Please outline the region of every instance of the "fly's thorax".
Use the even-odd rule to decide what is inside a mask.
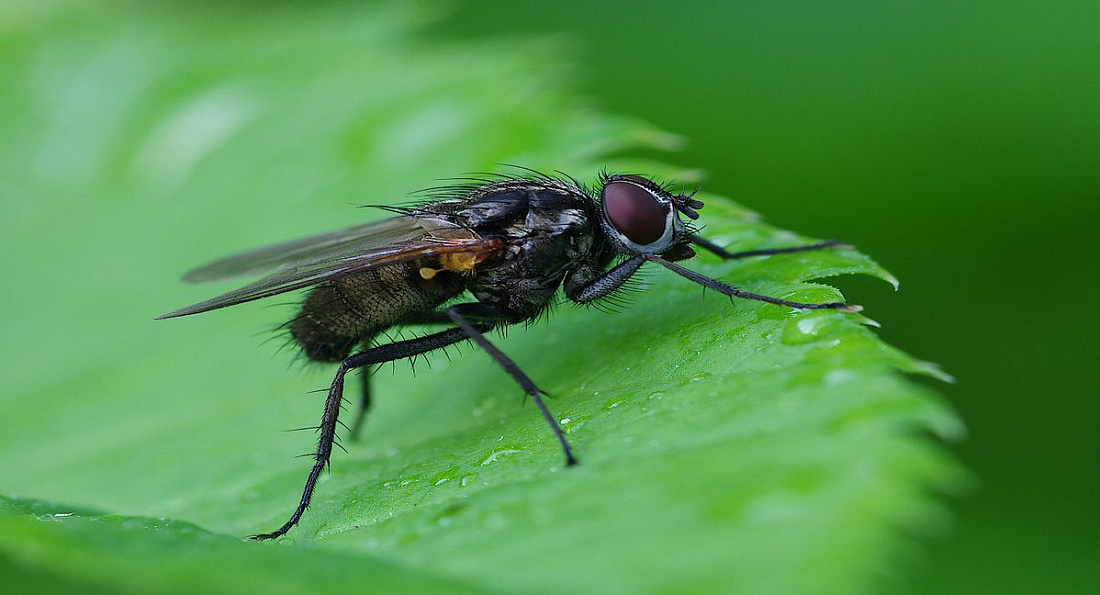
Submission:
[[[479,301],[500,305],[517,315],[518,319],[532,318],[551,304],[565,276],[581,262],[588,260],[593,243],[591,228],[578,228],[566,233],[534,235],[527,238],[512,240],[500,256],[477,265],[469,284],[469,289]]]
[[[339,361],[347,357],[356,345],[400,321],[416,315],[428,313],[464,290],[464,282],[460,275],[448,271],[426,278],[420,272],[423,267],[438,267],[440,263],[438,258],[427,261],[416,261],[384,266],[324,282],[310,291],[303,303],[300,313],[290,324],[290,332],[309,358],[319,361]]]

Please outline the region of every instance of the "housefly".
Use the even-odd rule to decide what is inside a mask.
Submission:
[[[694,246],[728,259],[813,250],[839,245],[833,241],[787,248],[730,252],[700,236],[692,224],[704,203],[640,175],[603,175],[593,190],[568,176],[556,177],[525,170],[524,175],[464,179],[457,184],[429,191],[422,205],[406,207],[381,207],[397,216],[385,220],[245,252],[196,268],[183,278],[190,282],[206,282],[246,276],[265,276],[238,289],[157,317],[163,319],[192,315],[310,287],[298,315],[287,324],[291,336],[309,360],[339,364],[327,393],[313,465],[296,508],[282,527],[253,537],[259,540],[281,537],[297,524],[309,504],[320,475],[332,453],[347,373],[359,368],[362,379],[358,425],[370,403],[369,370],[381,364],[423,354],[471,339],[511,376],[537,406],[563,450],[567,466],[577,463],[569,444],[536,383],[485,336],[492,329],[535,320],[551,306],[559,289],[575,304],[590,304],[614,295],[646,263],[656,264],[720,294],[794,308],[857,311],[859,307],[843,303],[801,303],[740,290],[676,264],[695,255]],[[387,329],[412,325],[446,325],[446,329],[412,339],[375,344]]]

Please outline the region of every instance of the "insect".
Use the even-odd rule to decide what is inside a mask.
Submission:
[[[159,319],[187,316],[310,287],[298,315],[286,325],[293,339],[311,361],[339,363],[327,393],[314,460],[296,509],[279,529],[252,537],[259,540],[281,537],[299,522],[310,502],[318,480],[332,454],[346,377],[353,370],[361,370],[360,407],[351,433],[356,434],[371,401],[370,369],[381,364],[423,354],[471,339],[520,385],[550,426],[570,466],[577,461],[539,386],[485,336],[493,329],[535,320],[552,305],[560,288],[572,303],[589,304],[613,295],[646,263],[654,263],[720,294],[795,308],[858,311],[860,307],[843,303],[801,303],[743,291],[676,264],[695,255],[693,245],[727,259],[815,250],[840,245],[835,241],[785,248],[730,252],[700,236],[692,224],[704,204],[692,194],[679,194],[647,177],[632,174],[602,175],[593,190],[569,176],[555,177],[525,169],[523,175],[462,179],[458,184],[428,191],[427,200],[415,207],[381,207],[397,216],[381,221],[249,251],[212,262],[185,275],[186,282],[203,282],[266,274],[257,281],[224,294],[163,315]],[[390,327],[445,324],[447,329],[410,339],[375,345],[376,339]]]

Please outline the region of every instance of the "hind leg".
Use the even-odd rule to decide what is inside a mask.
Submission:
[[[372,366],[364,366],[359,369],[360,385],[360,393],[359,404],[355,419],[350,428],[349,438],[353,441],[358,440],[362,426],[371,403],[371,380]]]
[[[455,343],[470,339],[469,329],[454,328],[413,339],[374,347],[349,357],[342,361],[330,386],[321,421],[318,427],[320,432],[317,448],[314,454],[314,464],[306,480],[298,505],[290,517],[281,527],[272,532],[251,536],[255,540],[274,539],[284,534],[296,525],[308,508],[320,474],[328,465],[334,444],[343,395],[344,381],[347,373],[356,368],[387,363],[399,359],[404,359],[439,349]],[[492,328],[488,323],[465,324],[477,334],[486,332]]]
[[[359,368],[360,386],[360,396],[356,416],[350,427],[349,438],[353,441],[357,441],[372,401],[371,382],[371,377],[374,370],[374,366],[364,366]],[[450,320],[444,311],[433,311],[412,317],[402,322],[403,325],[423,325],[450,324]],[[370,344],[371,340],[367,339],[363,344]]]

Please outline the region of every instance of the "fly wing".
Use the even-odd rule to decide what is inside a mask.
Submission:
[[[269,275],[238,289],[157,317],[163,319],[190,315],[248,302],[315,285],[326,280],[379,267],[438,255],[462,253],[473,255],[478,262],[501,250],[504,244],[501,240],[481,237],[466,229],[436,219],[403,216],[376,223],[288,242],[247,252],[217,261],[188,273],[185,280],[202,282],[273,270]]]
[[[286,270],[316,262],[321,262],[346,255],[367,252],[374,248],[416,239],[425,236],[426,228],[413,216],[400,216],[332,232],[289,241],[244,252],[220,259],[190,271],[184,275],[183,280],[192,283],[202,283],[254,276],[278,270]]]

